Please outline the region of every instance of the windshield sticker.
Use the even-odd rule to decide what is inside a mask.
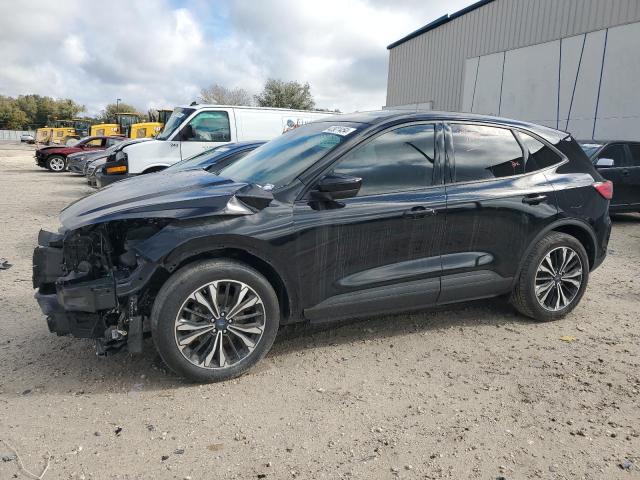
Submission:
[[[582,146],[588,148],[597,148],[601,146],[600,144],[583,143]]]
[[[346,136],[356,130],[356,129],[351,127],[337,126],[332,126],[322,131],[324,132],[322,133],[329,133],[338,135],[342,136]]]

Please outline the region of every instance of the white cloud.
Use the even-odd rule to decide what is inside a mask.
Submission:
[[[84,62],[87,57],[87,53],[84,47],[82,40],[77,35],[69,34],[65,39],[63,43],[63,49],[64,53],[72,64],[80,64]]]
[[[10,0],[0,0],[0,11],[13,13],[0,17],[0,49],[3,53],[3,65],[0,69],[0,94],[13,95],[32,93],[72,98],[86,105],[88,113],[96,113],[108,103],[120,98],[142,109],[188,103],[196,98],[201,88],[215,82],[232,87],[242,87],[257,94],[267,77],[309,81],[318,106],[348,111],[379,108],[385,101],[388,53],[386,45],[447,12],[451,12],[470,4],[472,0],[400,0],[393,2],[378,0],[334,0],[293,2],[289,0],[226,0],[208,1],[148,0],[144,2],[112,0],[108,8],[92,9],[78,0],[53,2],[42,0],[31,1],[20,6],[9,5]]]

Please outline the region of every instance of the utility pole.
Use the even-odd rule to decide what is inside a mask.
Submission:
[[[120,97],[119,99],[118,97],[116,100],[116,115],[120,114],[119,113],[119,104],[121,101]]]

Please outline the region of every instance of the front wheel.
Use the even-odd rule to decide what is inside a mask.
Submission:
[[[46,162],[46,165],[49,170],[57,173],[62,172],[66,169],[66,159],[62,156],[57,155],[53,155],[48,158]]]
[[[511,297],[511,302],[520,313],[539,321],[547,321],[559,319],[565,316],[575,308],[581,299],[586,289],[589,275],[589,261],[584,247],[575,237],[557,232],[551,232],[537,243],[526,259]]]
[[[171,276],[163,286],[155,299],[151,315],[152,335],[157,349],[164,362],[177,374],[198,382],[221,381],[236,377],[244,373],[262,358],[271,348],[279,327],[280,311],[277,297],[271,285],[259,272],[244,264],[226,260],[210,260],[187,265]]]

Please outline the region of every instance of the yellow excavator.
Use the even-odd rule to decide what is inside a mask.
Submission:
[[[59,144],[63,145],[72,139],[77,139],[89,135],[91,124],[90,120],[76,118],[68,120],[53,120],[52,125],[36,129],[36,143],[51,144]]]
[[[136,113],[126,112],[117,114],[118,123],[111,123],[97,124],[92,126],[90,131],[91,135],[104,136],[122,135],[131,138],[151,138],[157,136],[161,131],[172,112],[170,109],[158,109],[157,121],[140,122],[140,115]]]

